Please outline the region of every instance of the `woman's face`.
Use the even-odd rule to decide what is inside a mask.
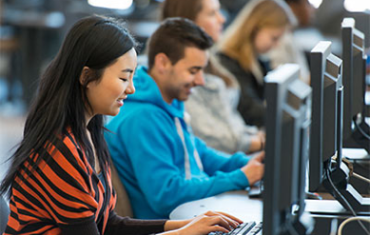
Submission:
[[[115,63],[105,68],[102,77],[99,81],[95,81],[91,82],[87,85],[87,89],[86,94],[92,108],[93,116],[97,114],[108,115],[114,116],[118,114],[120,109],[123,105],[123,101],[127,96],[129,94],[133,94],[135,90],[133,82],[133,75],[137,65],[137,57],[136,52],[133,48],[117,59]]]
[[[225,19],[223,16],[220,11],[220,4],[218,0],[203,0],[202,3],[202,9],[198,14],[195,20],[195,23],[203,29],[206,33],[210,35],[216,43],[219,39],[222,32],[224,21],[225,23]]]
[[[254,39],[254,46],[258,54],[262,54],[266,53],[276,46],[279,40],[284,33],[286,28],[284,27],[278,28],[264,27],[259,30],[256,35]]]

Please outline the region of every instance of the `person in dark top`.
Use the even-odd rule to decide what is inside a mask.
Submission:
[[[218,56],[220,63],[232,73],[239,81],[241,88],[241,95],[238,109],[247,124],[259,126],[264,126],[265,105],[264,96],[264,77],[270,69],[269,62],[262,59],[262,55],[266,53],[271,49],[276,46],[279,40],[291,23],[290,17],[287,4],[281,1],[267,0],[253,0],[246,4],[232,24],[226,30],[223,37],[218,46]]]
[[[1,183],[0,196],[7,194],[10,198],[10,213],[5,234],[64,234],[73,235],[87,234],[91,235],[106,234],[150,234],[154,233],[173,234],[207,234],[213,231],[228,232],[231,227],[236,227],[241,221],[224,213],[208,212],[193,219],[180,221],[158,220],[137,220],[116,215],[114,211],[117,195],[112,187],[109,155],[103,133],[103,115],[117,115],[126,96],[135,92],[132,78],[137,64],[136,59],[135,42],[118,19],[96,16],[91,16],[78,21],[69,32],[58,54],[48,67],[42,77],[36,99],[27,117],[24,132],[24,137],[16,151],[10,159],[12,164],[5,178]]]

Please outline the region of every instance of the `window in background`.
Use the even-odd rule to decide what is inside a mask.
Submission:
[[[107,8],[114,9],[118,9],[123,10],[128,9],[132,6],[133,2],[133,0],[88,0],[88,3],[93,6],[96,7]]]

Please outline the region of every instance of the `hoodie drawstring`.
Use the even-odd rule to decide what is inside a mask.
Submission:
[[[184,157],[185,163],[184,161],[185,169],[185,173],[186,179],[190,179],[191,177],[191,172],[189,156],[188,151],[185,140],[185,138],[181,124],[180,119],[177,117],[175,117],[175,123],[177,130],[178,133],[182,141],[184,149]],[[203,166],[196,148],[194,141],[192,141],[192,143],[194,147],[194,157],[199,169],[203,171]]]

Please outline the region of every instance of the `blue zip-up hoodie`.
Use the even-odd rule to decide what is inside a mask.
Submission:
[[[105,134],[111,156],[121,179],[128,193],[135,218],[150,219],[168,218],[170,212],[182,203],[207,197],[222,193],[227,191],[243,189],[249,186],[248,180],[240,168],[248,163],[249,157],[242,153],[231,155],[219,152],[206,146],[204,142],[190,133],[184,121],[184,107],[183,102],[176,100],[170,105],[164,101],[156,82],[149,76],[145,67],[140,67],[134,77],[136,91],[134,95],[129,95],[119,114],[108,123],[107,128],[114,133]],[[189,158],[191,175],[190,179],[185,178],[185,164],[183,143],[175,125],[174,118],[179,118],[183,132]],[[194,156],[194,146],[204,167],[202,171]]]

